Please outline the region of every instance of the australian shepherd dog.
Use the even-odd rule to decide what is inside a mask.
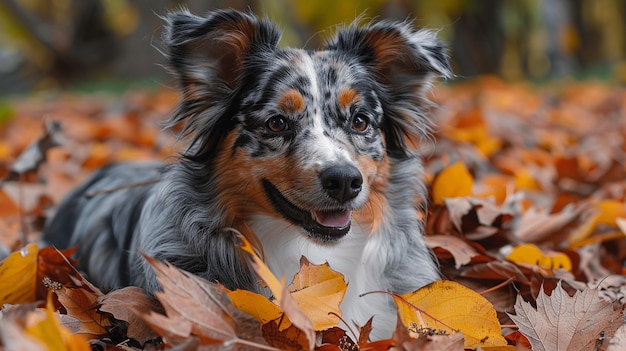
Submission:
[[[374,338],[388,337],[396,326],[396,311],[390,298],[384,294],[359,295],[370,291],[411,292],[439,278],[438,268],[422,237],[425,193],[418,147],[420,138],[428,137],[431,124],[426,114],[430,105],[425,95],[434,76],[451,76],[446,50],[432,31],[414,29],[410,22],[380,21],[361,26],[357,23],[338,30],[322,50],[313,51],[278,47],[281,32],[269,20],[233,10],[218,10],[200,18],[184,10],[166,15],[163,41],[170,68],[183,92],[181,101],[166,126],[182,125],[181,137],[187,145],[175,162],[168,164],[144,163],[115,164],[101,169],[63,201],[45,229],[44,240],[60,248],[78,246],[79,267],[97,285],[106,290],[133,284],[152,292],[159,289],[155,274],[140,252],[233,289],[263,290],[248,263],[249,256],[241,253],[236,231],[251,240],[276,276],[291,278],[299,269],[302,255],[315,264],[326,263],[344,275],[349,287],[341,307],[344,321],[361,325],[374,316]]]

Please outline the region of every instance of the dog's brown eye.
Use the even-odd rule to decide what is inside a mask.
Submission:
[[[368,118],[364,115],[360,114],[358,114],[353,117],[351,126],[353,130],[357,131],[358,132],[362,132],[366,130],[369,124]]]
[[[276,133],[283,132],[289,129],[288,123],[285,117],[281,116],[276,116],[267,120],[266,125],[268,129],[272,132]]]

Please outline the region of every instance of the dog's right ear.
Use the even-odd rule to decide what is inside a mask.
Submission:
[[[224,89],[231,90],[236,89],[241,71],[241,67],[245,57],[252,54],[256,51],[275,48],[280,40],[280,33],[274,25],[265,19],[259,19],[252,14],[231,10],[220,10],[209,13],[206,18],[193,15],[187,11],[183,10],[169,14],[166,18],[166,27],[164,38],[168,51],[169,67],[177,77],[185,93],[189,96],[195,96],[203,90],[218,86],[220,90]]]
[[[243,69],[246,58],[276,48],[280,39],[280,31],[266,19],[260,19],[251,14],[233,10],[220,10],[211,12],[205,17],[196,16],[184,10],[168,14],[165,18],[165,29],[163,40],[166,47],[166,54],[169,61],[168,67],[176,77],[183,92],[183,99],[176,112],[168,122],[170,127],[186,119],[183,136],[193,135],[192,145],[195,152],[212,147],[224,134],[227,122],[220,118],[231,105],[232,100],[240,88]]]

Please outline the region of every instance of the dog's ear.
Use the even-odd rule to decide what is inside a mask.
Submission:
[[[347,28],[340,29],[327,45],[328,49],[341,51],[356,58],[370,70],[373,77],[381,87],[385,115],[382,128],[384,133],[388,152],[394,157],[405,157],[410,153],[408,144],[413,144],[415,136],[428,136],[431,124],[425,115],[429,103],[425,95],[434,76],[451,77],[452,73],[444,45],[438,40],[434,32],[426,30],[414,30],[410,22],[388,22],[384,21],[363,27],[354,24]]]
[[[194,16],[185,9],[165,16],[165,29],[163,38],[169,63],[168,67],[176,77],[183,93],[183,98],[178,110],[167,123],[170,127],[183,120],[187,120],[183,136],[196,135],[191,143],[196,153],[213,146],[220,138],[230,122],[220,119],[232,105],[232,101],[240,88],[243,69],[247,58],[276,48],[280,39],[280,31],[266,19],[260,19],[249,13],[232,10],[220,10],[211,12],[205,17]],[[215,140],[210,146],[207,140]]]

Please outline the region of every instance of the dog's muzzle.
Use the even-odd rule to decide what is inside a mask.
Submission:
[[[292,203],[268,180],[264,179],[263,184],[265,192],[273,207],[278,212],[287,220],[294,224],[301,226],[311,237],[324,243],[330,243],[343,237],[349,232],[351,224],[351,209],[341,206],[358,196],[362,188],[363,179],[360,172],[354,166],[331,166],[320,172],[319,178],[326,195],[338,203],[338,208],[334,209],[305,210]]]

